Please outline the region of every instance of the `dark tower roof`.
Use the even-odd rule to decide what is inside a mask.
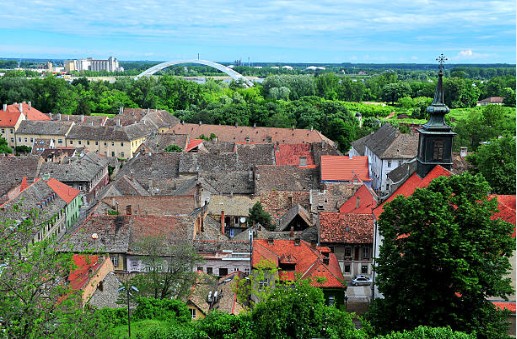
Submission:
[[[423,125],[423,129],[428,130],[446,130],[450,131],[451,127],[446,124],[444,118],[445,114],[449,113],[450,110],[445,103],[444,99],[443,78],[443,63],[447,60],[442,53],[436,60],[439,61],[440,65],[438,76],[438,81],[435,92],[433,101],[430,106],[427,107],[426,111],[430,114],[430,118],[428,122]]]
[[[426,176],[434,166],[439,165],[450,170],[452,163],[452,140],[456,133],[452,132],[450,126],[445,123],[445,116],[450,110],[444,102],[443,75],[443,64],[447,59],[441,54],[437,59],[440,65],[438,76],[438,80],[433,101],[430,106],[427,107],[427,111],[430,115],[429,121],[418,130],[419,134],[419,142],[417,160],[417,174],[422,178]]]

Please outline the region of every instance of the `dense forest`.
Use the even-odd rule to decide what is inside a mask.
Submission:
[[[145,77],[135,80],[131,77],[118,77],[115,82],[101,81],[90,81],[85,77],[75,77],[70,82],[55,75],[31,77],[19,70],[6,71],[0,82],[0,102],[9,104],[14,102],[31,101],[32,105],[43,112],[84,115],[95,114],[116,114],[121,107],[134,107],[164,109],[186,122],[214,124],[228,124],[306,128],[314,128],[339,143],[341,150],[346,151],[352,141],[367,134],[380,125],[381,121],[392,113],[404,114],[411,119],[426,119],[426,108],[432,100],[436,84],[436,70],[413,70],[409,69],[383,70],[369,76],[357,76],[326,71],[309,74],[296,74],[301,68],[288,71],[294,74],[270,74],[250,89],[237,82],[227,82],[209,78],[202,84],[169,74],[155,77]],[[476,107],[478,100],[492,96],[502,96],[506,106],[515,107],[515,75],[501,75],[515,70],[511,68],[486,68],[468,67],[451,70],[444,81],[446,104],[453,109]],[[173,67],[170,71],[184,70],[189,75],[193,69],[196,74],[202,74],[204,67]],[[494,75],[487,80],[477,80],[475,74]],[[363,128],[359,128],[358,115],[362,117]],[[238,66],[253,69],[248,66]]]

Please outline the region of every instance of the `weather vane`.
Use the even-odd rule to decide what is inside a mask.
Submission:
[[[443,70],[443,66],[445,62],[446,61],[448,60],[444,55],[443,53],[435,59],[439,62],[440,66],[440,70]]]

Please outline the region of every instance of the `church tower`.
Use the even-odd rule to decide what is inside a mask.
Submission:
[[[430,114],[429,121],[418,130],[419,134],[419,140],[417,160],[417,174],[422,178],[426,176],[432,169],[435,165],[440,165],[449,170],[452,168],[452,147],[453,137],[457,134],[451,131],[451,127],[445,123],[445,115],[451,110],[444,104],[443,75],[443,63],[447,60],[442,53],[437,59],[440,65],[438,76],[438,81],[433,101],[431,105],[427,107],[426,111]]]

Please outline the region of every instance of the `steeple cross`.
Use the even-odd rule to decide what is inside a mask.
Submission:
[[[444,55],[443,53],[435,59],[439,62],[440,66],[440,70],[443,70],[443,66],[445,62],[446,61],[448,60]]]

